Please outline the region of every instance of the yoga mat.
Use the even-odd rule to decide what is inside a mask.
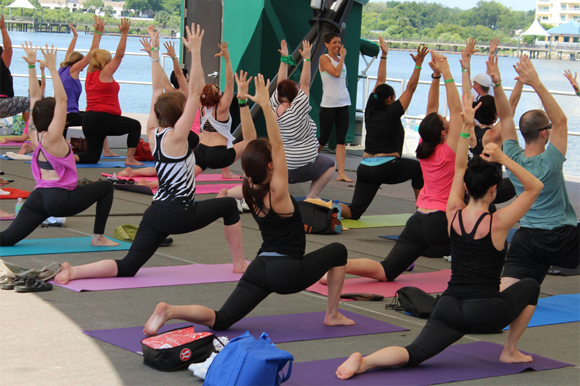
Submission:
[[[298,197],[294,197],[296,201],[304,201],[306,198],[306,196],[296,196]],[[339,203],[341,203],[345,205],[346,205],[350,204],[348,202],[344,202],[339,200]],[[332,200],[324,198],[321,198],[321,200],[328,202],[328,201],[332,201]],[[344,221],[344,219],[340,220],[343,221]]]
[[[567,323],[580,321],[580,294],[571,294],[569,295],[559,295],[539,299],[536,309],[527,327],[532,327]],[[504,329],[504,330],[508,330],[509,326]]]
[[[507,242],[510,243],[513,236],[517,230],[518,229],[510,229],[507,236]],[[380,236],[378,237],[388,239],[393,240],[398,240],[399,236],[400,235],[388,235],[384,236]]]
[[[142,179],[146,180],[148,182],[158,181],[158,177],[156,176],[147,177],[143,176],[129,177],[120,176],[116,176],[117,179],[128,180],[132,179],[136,182],[138,182]],[[103,176],[109,178],[109,177],[113,177],[113,174],[103,173],[100,174]]]
[[[235,182],[242,182],[241,178],[231,179],[223,179],[220,174],[201,174],[195,177],[196,182],[209,182],[214,181]],[[148,177],[142,176],[137,176],[129,177],[117,176],[118,179],[126,179],[124,180],[132,179],[137,182],[144,178],[147,182],[158,181],[157,176],[152,176]],[[102,173],[101,175],[107,177],[111,177],[114,175],[106,173]]]
[[[43,239],[25,239],[21,241],[14,246],[3,246],[0,250],[0,256],[10,256],[33,255],[53,254],[87,252],[99,252],[112,251],[129,250],[131,243],[110,239],[121,244],[119,246],[109,247],[99,247],[91,246],[91,242],[92,236],[86,237],[57,238]]]
[[[8,199],[27,198],[30,194],[30,192],[14,188],[10,188],[1,186],[3,187],[0,187],[3,191],[7,191],[11,193],[7,195],[0,195],[0,199]]]
[[[368,216],[362,216],[360,220],[344,219],[341,220],[344,227],[351,229],[374,228],[382,227],[386,227],[405,226],[406,222],[413,215],[409,213],[403,213],[401,214],[380,215]]]
[[[78,292],[85,291],[96,291],[137,288],[166,286],[198,284],[226,282],[233,282],[238,281],[243,274],[233,273],[233,263],[227,264],[193,264],[181,266],[154,267],[142,268],[139,270],[135,277],[117,277],[74,280],[66,285],[59,285]]]
[[[76,163],[77,170],[79,168],[126,168],[124,161],[108,161],[104,162],[100,162],[93,164],[84,164]],[[144,166],[131,166],[132,168],[147,167],[154,167],[154,161],[143,161]],[[31,163],[31,161],[24,161],[27,163]]]
[[[391,298],[395,296],[395,292],[399,289],[406,286],[412,286],[417,287],[428,293],[439,293],[445,291],[451,276],[451,269],[434,272],[410,274],[402,274],[394,282],[383,282],[368,278],[346,279],[341,293],[367,293],[383,295],[384,297]],[[326,296],[328,295],[328,286],[317,283],[306,289],[307,291],[314,292]],[[351,301],[346,299],[341,299],[344,301]]]
[[[24,143],[29,144],[30,144],[30,141],[18,142],[11,141],[4,143],[0,143],[0,147],[21,147]]]
[[[242,183],[235,183],[233,184],[214,184],[196,185],[196,194],[206,194],[219,193],[222,189],[227,188],[225,189],[230,189],[234,187],[242,185]]]
[[[145,185],[129,184],[114,184],[115,189],[128,191],[145,194],[149,195],[153,195],[157,190],[157,188],[154,189],[154,190],[150,187]]]
[[[356,322],[356,326],[342,326],[328,327],[323,324],[325,312],[302,313],[294,314],[252,317],[245,318],[236,323],[229,330],[216,332],[217,336],[227,336],[230,340],[248,330],[253,337],[258,337],[265,331],[273,343],[280,343],[364,335],[406,331],[407,329],[341,309],[341,313]],[[140,340],[144,338],[143,326],[126,328],[84,331],[88,335],[132,352],[142,355]],[[159,333],[192,325],[192,323],[165,324],[159,331]],[[196,332],[212,331],[209,327],[193,324]]]
[[[352,378],[346,381],[336,378],[335,371],[347,358],[340,358],[298,363],[293,363],[292,375],[285,385],[316,385],[321,386],[332,385],[349,386],[400,385],[411,385],[416,386],[437,384],[486,378],[517,374],[530,369],[537,371],[557,369],[574,365],[533,354],[533,363],[511,364],[502,363],[498,360],[504,346],[488,342],[477,342],[465,344],[452,345],[436,356],[413,368],[402,367],[396,368],[375,370],[356,375]],[[498,380],[497,384],[503,383]]]
[[[196,194],[212,194],[219,193],[223,188],[230,189],[236,186],[242,185],[239,183],[237,184],[208,184],[202,185],[196,184]],[[155,194],[157,188],[153,189],[149,186],[133,184],[113,184],[116,189],[151,195]]]
[[[13,220],[16,218],[14,217],[2,217],[4,218],[0,218],[0,221]]]

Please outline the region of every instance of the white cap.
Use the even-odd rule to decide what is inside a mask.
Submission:
[[[492,81],[490,76],[484,73],[480,73],[473,78],[473,82],[475,82],[484,87],[491,87],[492,85]]]

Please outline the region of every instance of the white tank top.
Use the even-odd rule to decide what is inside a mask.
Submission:
[[[325,71],[321,71],[321,78],[323,86],[323,95],[320,107],[329,108],[348,106],[351,105],[350,95],[346,86],[346,80],[347,74],[346,67],[344,64],[339,78],[331,75]],[[333,66],[337,68],[339,62],[335,60],[329,55],[325,54],[330,60]]]
[[[215,107],[205,108],[205,114],[202,118],[201,116],[200,127],[202,130],[208,120],[214,129],[227,139],[227,149],[233,147],[233,142],[235,138],[231,133],[231,129],[232,121],[231,114],[228,118],[228,121],[224,123],[217,120],[212,116]]]

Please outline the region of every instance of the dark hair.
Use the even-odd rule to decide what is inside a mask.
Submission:
[[[185,97],[182,93],[173,91],[175,92],[167,92],[160,95],[154,105],[154,111],[161,127],[174,127],[175,124],[179,119],[183,113],[186,101]]]
[[[395,95],[395,89],[389,85],[385,84],[381,84],[375,88],[375,93],[371,94],[370,101],[368,107],[371,111],[376,110],[381,110],[389,107],[385,105],[385,100],[390,97]]]
[[[42,132],[47,130],[54,116],[54,112],[56,105],[56,99],[52,97],[47,97],[36,101],[33,107],[32,114],[32,119],[35,126],[38,132]]]
[[[434,151],[437,145],[438,145],[442,142],[441,133],[444,129],[444,125],[439,114],[434,112],[427,115],[421,122],[419,126],[419,133],[422,140],[419,144],[416,150],[416,155],[418,159],[426,159],[430,157]]]
[[[244,179],[242,189],[244,198],[246,202],[254,212],[265,212],[266,208],[264,204],[263,199],[269,191],[268,165],[272,160],[272,150],[268,139],[264,138],[259,138],[249,142],[241,157],[241,165],[246,177]],[[253,186],[250,186],[249,179],[251,179]]]
[[[479,155],[475,155],[469,162],[464,176],[464,180],[468,193],[473,200],[478,200],[484,197],[487,192],[492,186],[501,184],[503,179],[501,168],[501,165],[495,163],[491,163],[481,159]]]
[[[202,93],[200,97],[200,101],[201,105],[205,107],[209,107],[216,106],[220,101],[221,97],[219,94],[219,90],[217,93],[214,89],[215,84],[206,84],[203,88]]]
[[[170,81],[173,86],[176,90],[180,88],[178,83],[177,78],[175,74],[175,71],[172,71],[170,77]],[[182,69],[183,74],[187,79],[188,70],[186,69]]]
[[[543,110],[536,110],[538,109],[528,111],[521,116],[519,123],[521,133],[524,138],[526,143],[530,143],[534,141],[539,138],[540,134],[538,130],[549,125],[550,122],[549,119]]]
[[[299,91],[298,85],[293,81],[289,79],[286,79],[277,84],[278,97],[279,102],[287,102],[292,103]]]
[[[339,37],[340,39],[340,34],[339,34],[336,32],[328,32],[323,35],[323,39],[324,43],[330,43],[335,37]]]
[[[478,102],[473,101],[473,107],[474,107],[481,103],[481,105],[475,113],[475,119],[481,123],[487,125],[493,124],[496,120],[496,116],[497,112],[495,104],[495,99],[492,95],[487,95],[479,98]]]

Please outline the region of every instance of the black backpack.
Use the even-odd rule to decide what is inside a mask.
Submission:
[[[340,220],[338,217],[338,208],[330,208],[323,206],[303,201],[299,201],[298,206],[304,223],[305,231],[306,233],[317,234],[339,234],[342,230],[342,225]]]
[[[386,309],[391,309],[409,314],[416,317],[428,319],[435,307],[439,296],[436,298],[428,294],[419,288],[407,286],[399,289],[396,294],[391,303],[385,306]]]

